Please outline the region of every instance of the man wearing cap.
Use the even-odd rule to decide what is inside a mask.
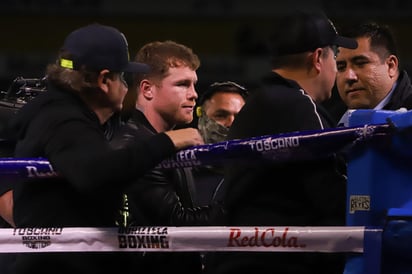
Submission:
[[[196,110],[196,114],[198,117],[198,127],[204,139],[205,143],[214,143],[227,140],[227,133],[235,118],[238,113],[243,106],[248,95],[248,92],[246,88],[233,81],[226,81],[222,82],[215,82],[210,85],[201,96],[198,102],[198,106]]]
[[[263,82],[263,87],[249,96],[247,102],[237,116],[229,131],[228,139],[246,138],[300,131],[325,129],[333,126],[327,114],[319,104],[330,97],[336,74],[335,56],[337,47],[356,48],[356,41],[339,36],[332,23],[323,13],[311,12],[297,12],[283,16],[277,24],[270,48],[272,56],[272,71]],[[340,170],[341,164],[333,157],[294,163],[292,154],[290,162],[272,164],[268,162],[250,166],[228,165],[225,170],[226,194],[223,200],[227,210],[228,221],[227,225],[231,227],[244,226],[278,226],[282,227],[295,226],[341,226],[345,224],[345,213],[346,177]],[[242,252],[222,253],[215,253],[215,262],[211,265],[208,273],[256,273],[331,274],[343,272],[344,256],[336,254],[300,252]],[[288,242],[287,230],[279,230],[270,235],[269,242],[276,246],[276,236]],[[240,234],[239,240],[232,243],[248,244]],[[261,237],[253,234],[249,244],[253,246],[257,245],[252,240],[253,236],[263,241]]]
[[[47,67],[48,91],[39,95],[24,106],[16,115],[10,125],[18,138],[14,156],[18,158],[28,158],[39,157],[48,159],[51,165],[52,171],[35,170],[31,179],[18,181],[13,188],[14,208],[14,221],[17,227],[24,228],[38,227],[45,228],[84,227],[114,227],[124,188],[162,160],[173,155],[179,149],[204,143],[200,135],[195,129],[185,129],[161,133],[118,150],[113,150],[108,143],[106,131],[112,116],[122,108],[122,103],[127,90],[122,72],[147,73],[150,67],[142,63],[130,62],[127,42],[123,34],[113,27],[96,24],[91,24],[71,32],[66,38],[58,56],[57,62]],[[107,273],[108,269],[116,269],[118,273],[130,273],[129,262],[123,253],[91,253],[73,252],[71,245],[67,245],[67,252],[47,253],[18,253],[13,273],[30,273]],[[33,236],[28,232],[20,237],[29,236],[23,242],[29,252],[44,249],[53,242],[52,238],[60,235],[45,234]]]
[[[197,125],[206,144],[207,143],[214,143],[226,141],[229,129],[237,115],[243,106],[248,95],[248,90],[244,87],[233,81],[224,81],[222,82],[214,82],[201,94],[196,111],[198,119]],[[223,169],[219,166],[198,166],[193,169],[196,187],[197,202],[202,205],[207,204],[216,199],[220,201],[220,196],[222,192],[223,176]]]

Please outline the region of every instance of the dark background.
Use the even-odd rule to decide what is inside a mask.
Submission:
[[[198,54],[202,62],[198,74],[199,80],[197,92],[201,93],[205,86],[215,81],[230,80],[237,81],[247,87],[253,87],[258,81],[261,75],[269,69],[268,61],[264,53],[264,42],[274,23],[276,17],[288,10],[296,7],[305,9],[322,8],[334,22],[337,29],[355,20],[371,19],[391,26],[397,38],[400,52],[401,66],[408,70],[412,65],[412,2],[405,0],[393,0],[384,2],[367,0],[319,0],[315,1],[299,0],[280,1],[268,0],[99,0],[0,0],[0,91],[5,91],[15,77],[35,78],[43,76],[45,67],[49,62],[53,62],[56,53],[68,33],[77,28],[90,23],[97,22],[114,26],[127,36],[132,59],[139,48],[148,41],[170,39],[188,45]]]

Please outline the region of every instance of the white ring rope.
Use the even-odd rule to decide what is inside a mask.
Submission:
[[[83,227],[51,228],[10,228],[0,229],[0,253],[60,252],[170,252],[205,251],[237,251],[260,252],[349,252],[362,253],[364,249],[364,234],[372,230],[362,227],[247,227],[161,227],[131,227],[127,229],[111,228],[87,228]],[[374,231],[380,233],[380,229]]]

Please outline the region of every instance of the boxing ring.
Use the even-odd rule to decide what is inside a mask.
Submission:
[[[42,228],[20,228],[0,229],[0,253],[51,252],[137,252],[233,251],[280,252],[346,252],[348,256],[344,274],[391,274],[412,273],[412,168],[412,112],[358,110],[353,112],[349,120],[349,127],[265,136],[198,146],[180,151],[173,157],[160,163],[156,168],[164,169],[222,163],[232,161],[247,165],[249,161],[272,161],[305,160],[328,156],[338,151],[346,150],[348,157],[348,178],[346,226],[340,227],[214,227],[157,227],[101,228],[66,228],[62,227]],[[0,160],[0,177],[4,180],[12,180],[16,178],[33,178],[55,176],[60,176],[46,159],[25,159],[4,158]]]

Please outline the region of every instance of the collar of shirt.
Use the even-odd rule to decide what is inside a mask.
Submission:
[[[393,93],[397,85],[397,82],[395,82],[390,91],[385,97],[374,109],[375,110],[382,110],[384,107],[389,101],[392,96]]]
[[[375,110],[382,110],[384,107],[389,101],[397,85],[397,82],[395,82],[390,91],[385,97],[378,105],[373,108]],[[339,121],[337,126],[340,127],[344,126],[347,127],[349,126],[349,120],[351,113],[356,109],[348,109],[342,116],[340,120]]]

